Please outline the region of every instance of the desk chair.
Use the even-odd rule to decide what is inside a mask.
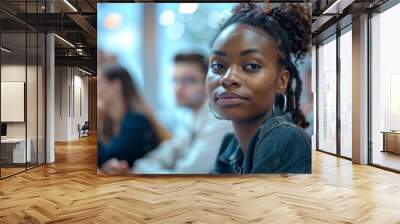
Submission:
[[[89,131],[90,127],[89,121],[85,121],[84,125],[81,128],[79,124],[78,125],[79,138],[82,137],[87,137],[89,135]]]

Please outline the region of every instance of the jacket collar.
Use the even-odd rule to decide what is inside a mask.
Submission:
[[[240,146],[233,134],[232,136],[232,140],[231,140],[226,148],[223,153],[219,156],[219,160],[227,164],[232,165],[238,161],[240,160],[243,155],[241,151]]]
[[[245,172],[252,167],[249,167],[251,162],[257,142],[259,138],[260,134],[262,134],[280,123],[285,122],[292,122],[292,118],[290,112],[281,113],[278,110],[276,113],[272,113],[270,117],[258,128],[251,140],[249,146],[248,150],[244,156],[241,150],[240,146],[235,136],[232,134],[232,139],[228,145],[218,158],[221,161],[232,166],[236,164],[241,160],[243,160]]]

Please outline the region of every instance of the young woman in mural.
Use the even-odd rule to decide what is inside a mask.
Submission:
[[[210,67],[207,79],[207,85],[210,101],[210,109],[217,118],[231,120],[234,128],[234,134],[227,135],[222,144],[216,164],[215,173],[311,173],[311,140],[304,130],[309,124],[300,108],[300,97],[302,90],[302,82],[294,62],[301,61],[309,53],[311,37],[311,14],[306,4],[281,4],[277,7],[271,8],[266,4],[241,3],[233,9],[233,15],[225,21],[216,37],[211,44]]]
[[[97,154],[99,172],[119,172],[127,170],[131,167],[135,160],[142,157],[148,152],[157,147],[159,143],[169,138],[168,132],[159,125],[139,94],[128,71],[122,67],[117,65],[112,65],[101,71],[98,80],[98,101],[99,121],[98,156]]]

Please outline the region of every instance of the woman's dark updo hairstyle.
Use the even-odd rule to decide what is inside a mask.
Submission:
[[[239,23],[249,25],[265,32],[275,40],[279,48],[281,53],[279,61],[281,68],[286,68],[289,73],[288,85],[285,94],[287,98],[287,111],[291,113],[293,119],[296,125],[305,128],[310,125],[306,120],[304,115],[300,108],[300,98],[302,90],[302,81],[295,65],[293,64],[292,59],[296,62],[302,61],[310,50],[311,36],[311,15],[307,4],[281,4],[277,7],[272,8],[266,3],[256,4],[258,3],[239,3],[232,11],[232,16],[223,23],[219,31],[211,43],[211,47],[218,36],[224,29],[233,24]],[[277,97],[276,103],[282,106],[283,102],[282,97]]]

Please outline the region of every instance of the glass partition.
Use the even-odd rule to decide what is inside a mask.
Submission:
[[[336,68],[336,36],[333,36],[319,45],[318,50],[318,106],[317,104],[318,110],[318,143],[317,148],[320,150],[336,154],[337,133],[336,116],[336,95],[337,97],[336,82],[337,77]]]
[[[398,27],[398,21],[400,21],[400,6],[399,4],[381,13],[373,15],[371,19],[371,69],[371,79],[370,118],[371,122],[370,129],[372,145],[371,158],[372,164],[400,171],[400,103],[399,99],[400,91],[400,64],[398,60],[398,53],[400,49],[398,42],[400,34],[394,27]]]
[[[45,103],[46,95],[45,97],[46,90],[45,77],[46,54],[45,47],[46,43],[45,34],[41,33],[38,33],[38,61],[37,68],[38,72],[37,77],[37,88],[38,92],[37,101],[38,102],[37,109],[37,127],[38,131],[37,140],[37,153],[38,153],[37,157],[37,161],[39,165],[45,163],[46,154],[45,147],[45,107]]]
[[[27,143],[26,106],[26,92],[27,88],[26,81],[27,69],[26,62],[27,58],[26,45],[26,34],[24,30],[21,32],[2,32],[1,37],[1,79],[1,120],[3,132],[2,131],[1,148],[2,167],[1,174],[3,178],[25,170],[26,168],[26,162],[30,162],[31,152]]]
[[[46,57],[45,46],[46,42],[45,38],[45,34],[15,18],[27,15],[25,13],[42,13],[43,9],[44,1],[1,1],[0,6],[15,10],[16,17],[11,14],[6,14],[0,11],[0,45],[1,49],[0,66],[0,79],[1,83],[0,87],[1,99],[0,111],[1,131],[0,158],[0,177],[1,179],[37,166],[37,165],[45,163],[45,81],[45,61]]]
[[[340,97],[340,154],[345,157],[352,158],[352,37],[351,26],[348,26],[342,33],[340,37]]]
[[[27,108],[26,106],[27,114],[27,150],[31,152],[29,155],[30,157],[27,164],[28,169],[37,165],[37,155],[38,143],[37,138],[38,116],[37,109],[38,101],[37,103],[38,93],[37,83],[38,75],[38,67],[37,65],[38,61],[37,50],[37,45],[38,37],[36,32],[27,32],[27,53],[28,51],[27,60],[27,96],[26,100]]]

